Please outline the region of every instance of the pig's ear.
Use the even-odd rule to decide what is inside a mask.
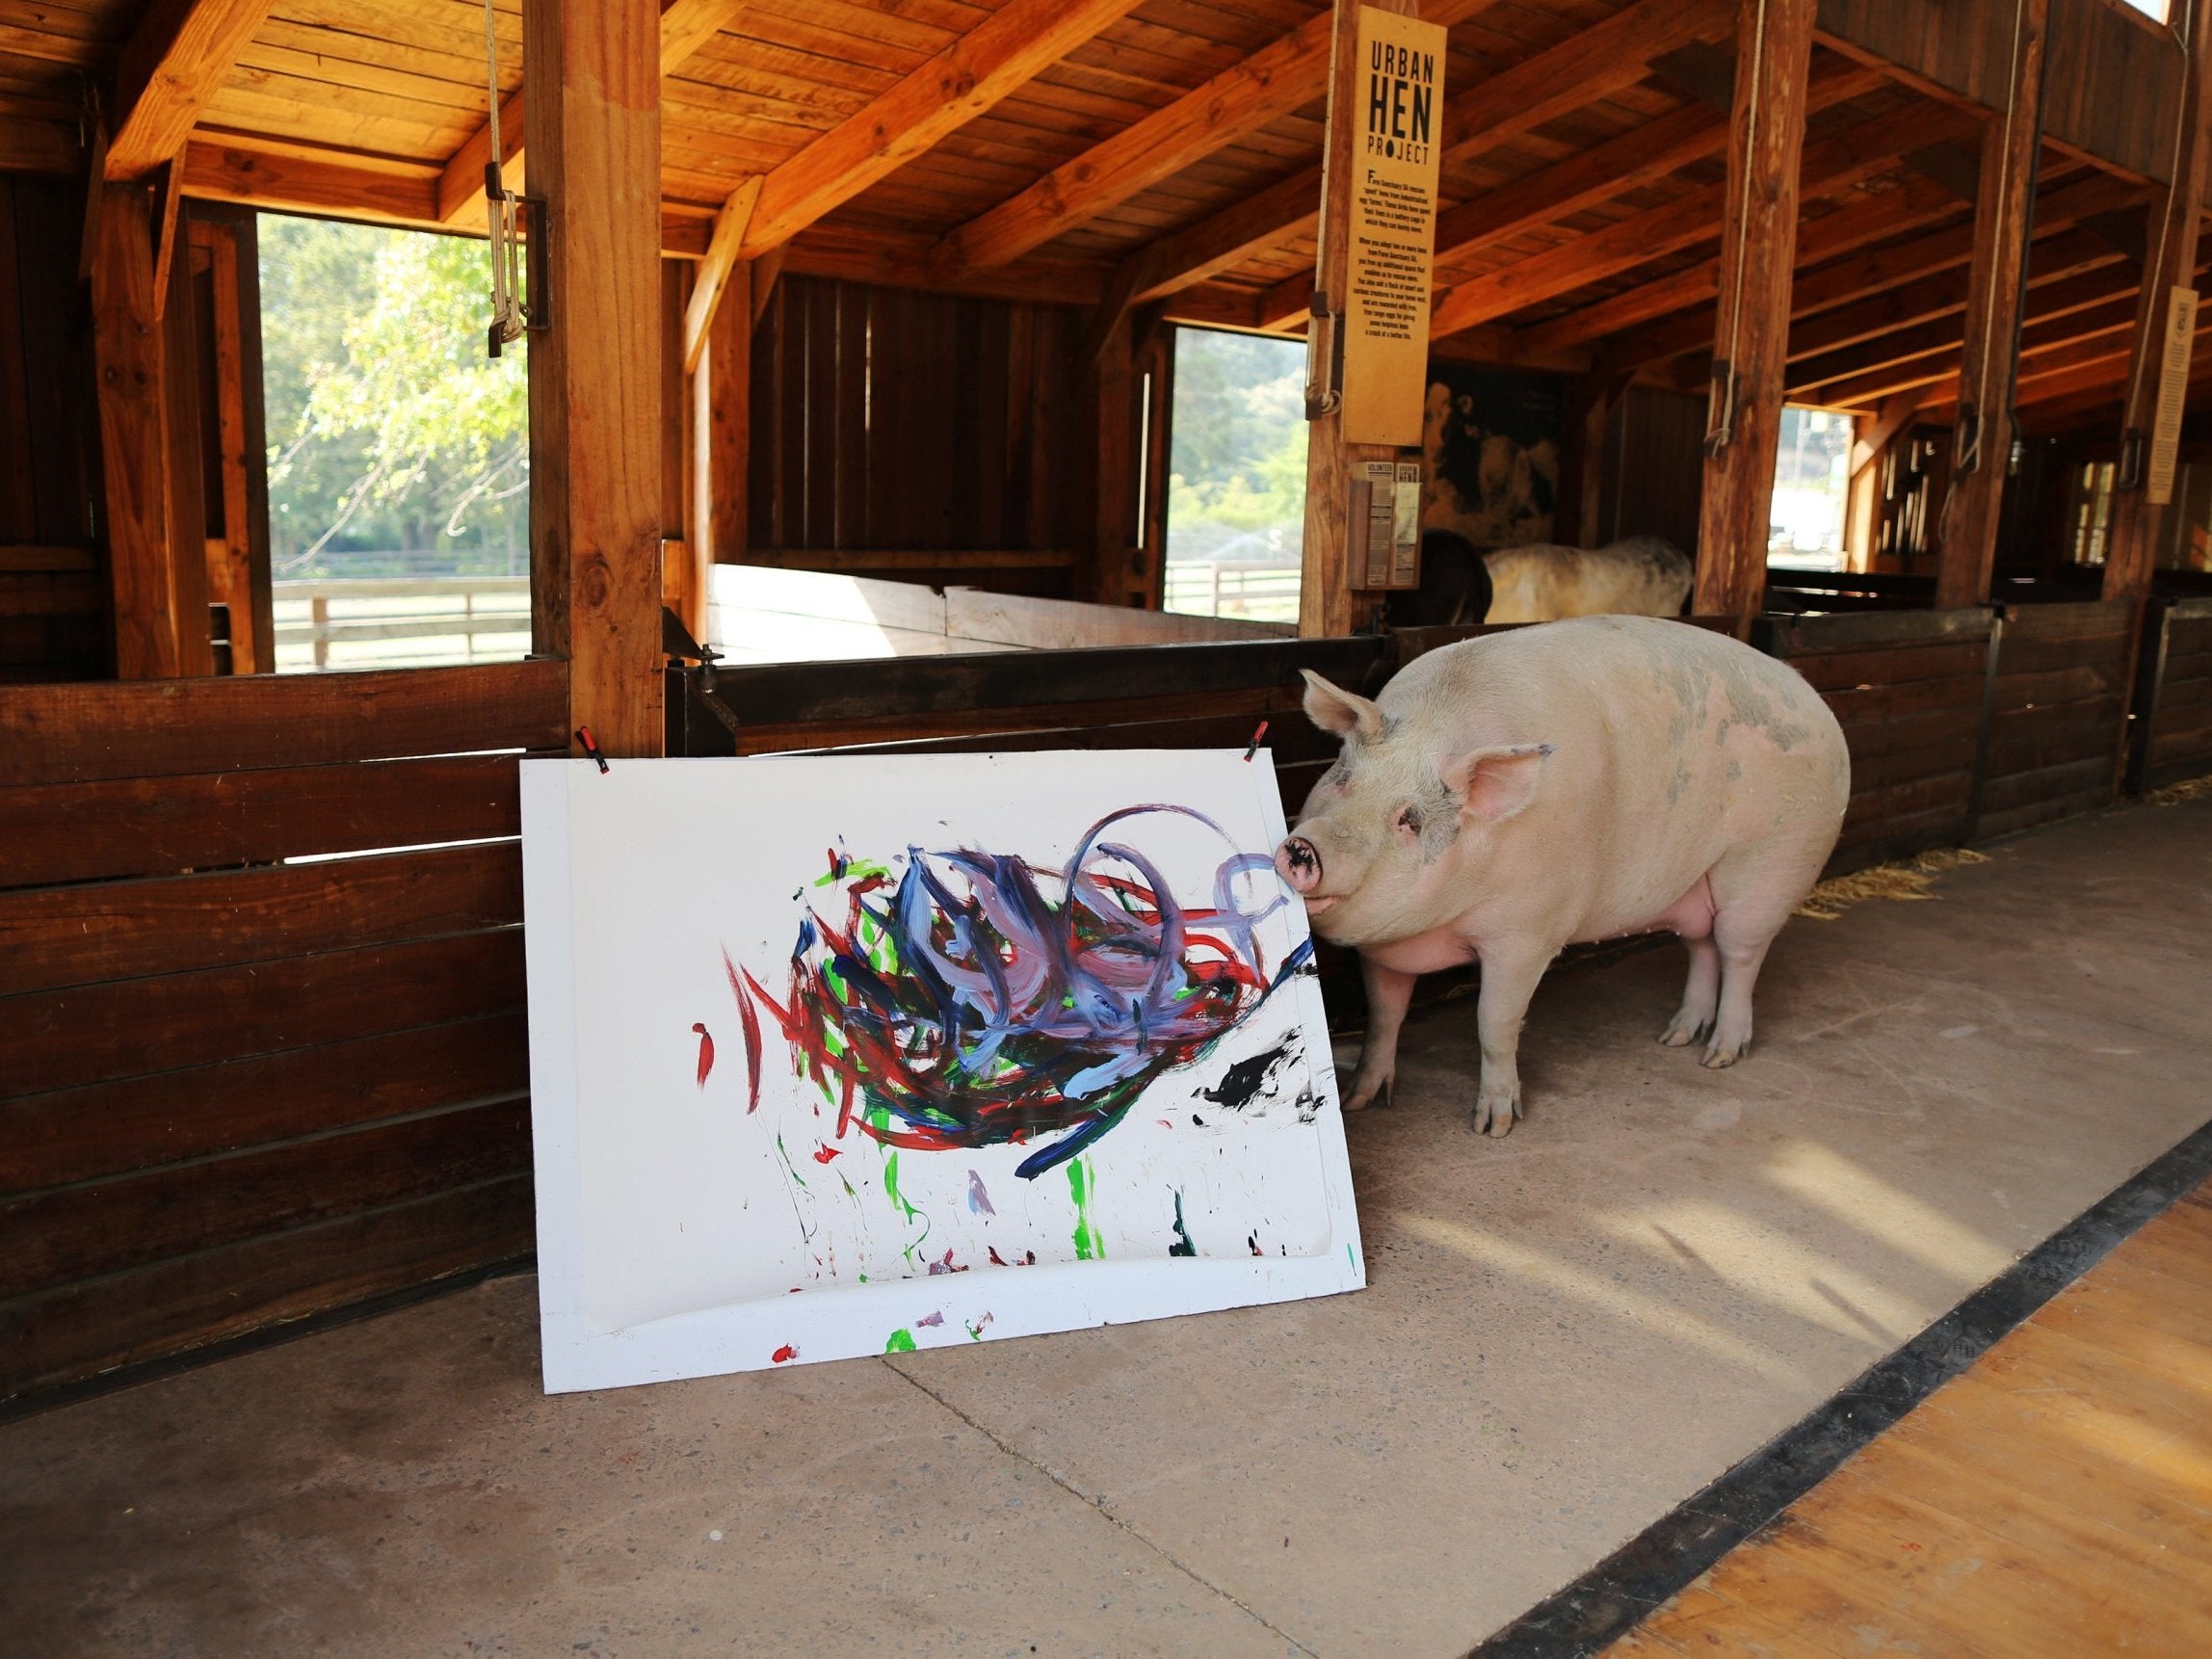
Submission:
[[[1542,765],[1554,749],[1548,744],[1480,748],[1444,762],[1440,777],[1448,791],[1461,802],[1463,816],[1493,822],[1511,818],[1524,808],[1533,797]]]
[[[1377,703],[1340,688],[1310,670],[1301,671],[1308,685],[1304,698],[1304,711],[1318,727],[1346,738],[1356,733],[1362,738],[1371,740],[1382,733],[1384,719]]]

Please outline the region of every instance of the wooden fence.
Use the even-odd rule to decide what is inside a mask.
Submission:
[[[14,689],[0,697],[0,1399],[523,1255],[532,1248],[515,751],[565,748],[566,674],[561,664],[523,664],[296,679],[260,676]]]

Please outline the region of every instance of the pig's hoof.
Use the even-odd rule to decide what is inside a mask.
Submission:
[[[1365,1110],[1371,1106],[1379,1105],[1386,1108],[1394,1104],[1394,1077],[1386,1077],[1378,1086],[1356,1085],[1351,1096],[1344,1102],[1344,1110],[1349,1112]]]
[[[1664,1045],[1677,1048],[1690,1046],[1707,1040],[1711,1031],[1712,1022],[1710,1018],[1699,1021],[1688,1014],[1678,1014],[1658,1040]]]
[[[1491,1094],[1479,1095],[1471,1119],[1471,1127],[1477,1132],[1500,1138],[1510,1133],[1514,1122],[1523,1114],[1517,1093]]]
[[[1716,1040],[1706,1050],[1701,1059],[1701,1063],[1706,1068],[1720,1069],[1729,1067],[1750,1051],[1749,1040],[1736,1043],[1725,1043]]]

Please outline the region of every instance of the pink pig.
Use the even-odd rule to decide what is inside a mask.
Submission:
[[[1667,619],[1605,616],[1542,624],[1453,645],[1415,659],[1371,701],[1307,672],[1306,714],[1344,740],[1341,757],[1315,787],[1275,860],[1325,939],[1359,949],[1370,1013],[1365,1047],[1345,1108],[1361,1109],[1392,1089],[1398,1034],[1418,974],[1478,960],[1482,967],[1477,1017],[1482,1058],[1473,1127],[1502,1137],[1521,1114],[1516,1047],[1528,1005],[1544,969],[1566,944],[1670,929],[1687,942],[1691,962],[1682,1004],[1660,1040],[1672,1047],[1703,1041],[1705,1066],[1731,1066],[1751,1041],[1753,983],[1775,935],[1814,883],[1837,838],[1849,796],[1849,754],[1833,714],[1795,671],[1726,636]]]

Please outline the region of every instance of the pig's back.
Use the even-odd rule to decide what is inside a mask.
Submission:
[[[1384,689],[1384,710],[1424,731],[1443,754],[1494,744],[1550,743],[1555,747],[1530,807],[1496,830],[1497,859],[1519,861],[1516,879],[1532,904],[1568,908],[1572,938],[1602,936],[1638,927],[1669,907],[1733,846],[1780,837],[1832,845],[1849,795],[1848,755],[1832,713],[1795,671],[1725,635],[1659,619],[1605,616],[1542,624],[1463,643],[1417,658]]]

